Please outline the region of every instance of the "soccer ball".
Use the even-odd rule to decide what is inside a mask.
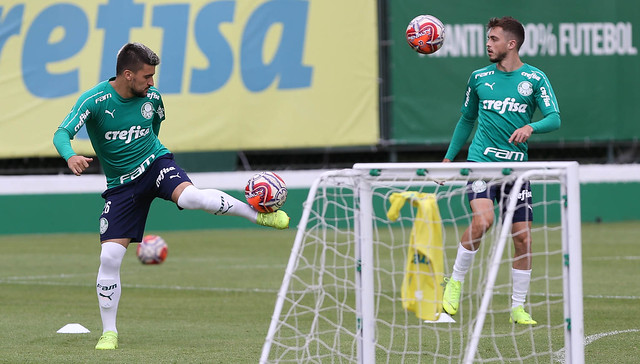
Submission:
[[[155,235],[146,235],[138,245],[136,252],[138,258],[142,264],[159,264],[165,261],[168,253],[168,247],[165,241],[162,237]]]
[[[443,46],[445,31],[443,23],[437,18],[431,15],[420,15],[411,20],[406,30],[406,38],[409,45],[417,52],[423,54],[430,54],[435,52]]]
[[[259,212],[272,212],[276,211],[282,207],[286,200],[288,191],[284,180],[279,176],[272,172],[260,172],[250,178],[245,188],[245,197],[249,205]]]

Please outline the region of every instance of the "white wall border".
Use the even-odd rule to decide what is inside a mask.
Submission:
[[[56,194],[81,193],[102,193],[106,187],[105,177],[101,175],[86,175],[82,176],[66,175],[30,175],[26,176],[0,176],[0,195]],[[640,182],[640,164],[623,164],[621,165],[580,165],[580,183],[617,183]],[[223,172],[189,173],[190,178],[197,186],[205,188],[215,188],[223,190],[243,190],[248,180],[257,171],[244,171],[242,172]],[[295,171],[274,171],[286,181],[288,187],[292,189],[300,189],[309,188],[313,181],[327,170],[297,170]]]

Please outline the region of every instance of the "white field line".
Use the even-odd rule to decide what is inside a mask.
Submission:
[[[629,329],[627,330],[614,331],[596,334],[585,337],[584,342],[584,347],[595,341],[601,338],[620,334],[636,332],[640,332],[640,329]],[[554,361],[565,364],[566,359],[566,354],[565,347],[553,353]]]
[[[205,286],[201,287],[193,286],[150,285],[136,284],[130,284],[124,283],[123,286],[126,289],[132,288],[143,289],[157,289],[166,290],[189,291],[200,291],[223,292],[246,293],[277,293],[278,289],[245,288],[213,287],[209,287]],[[18,277],[9,277],[12,279],[0,279],[0,284],[27,285],[59,286],[72,287],[93,287],[95,283],[66,282],[52,281],[41,281],[31,280],[30,277],[25,277],[28,279],[18,279]]]
[[[56,279],[66,279],[80,277],[88,277],[95,276],[97,272],[74,274],[40,275],[41,276],[16,276],[0,278],[0,284],[39,285],[62,286],[93,286],[93,282],[90,283],[54,281]],[[172,290],[228,292],[249,293],[253,292],[260,293],[277,293],[278,289],[244,288],[214,287],[198,286],[159,285],[128,284],[124,282],[123,287],[143,289],[155,289]],[[601,299],[640,300],[640,296],[597,295],[584,295],[583,298]],[[562,294],[558,293],[545,294],[541,293],[530,293],[529,296],[542,297],[548,296],[551,297],[562,297]],[[511,293],[496,291],[494,295],[510,295]]]
[[[631,261],[640,260],[640,256],[611,256],[609,257],[605,256],[603,257],[595,257],[583,258],[583,262],[584,260],[595,261],[614,261],[629,260]]]

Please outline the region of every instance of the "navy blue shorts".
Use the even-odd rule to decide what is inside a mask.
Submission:
[[[122,238],[130,238],[134,242],[140,242],[143,236],[150,205],[156,197],[171,201],[171,196],[176,187],[183,182],[191,182],[186,172],[176,164],[172,154],[167,154],[159,157],[151,163],[145,172],[131,181],[119,186],[107,189],[101,196],[106,200],[100,219],[100,241]]]
[[[480,180],[467,183],[467,194],[469,201],[479,198],[488,198],[499,203],[501,210],[501,216],[505,215],[508,204],[508,197],[513,187],[513,183],[506,183],[503,190],[503,185],[499,183],[493,183]],[[518,200],[512,222],[533,221],[532,198],[532,194],[529,180],[522,185],[522,191],[517,196]]]

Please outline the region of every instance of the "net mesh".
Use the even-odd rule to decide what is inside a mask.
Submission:
[[[398,220],[390,221],[385,214],[390,207],[389,197],[395,192],[411,191],[435,195],[442,223],[444,275],[450,276],[460,238],[473,217],[467,198],[467,182],[479,178],[500,185],[513,182],[518,173],[469,174],[446,170],[442,178],[414,171],[372,171],[372,175],[347,171],[324,174],[305,205],[306,223],[301,225],[283,286],[282,307],[273,318],[275,331],[269,341],[267,363],[358,363],[360,331],[362,326],[358,291],[360,286],[359,223],[360,204],[357,186],[364,181],[372,190],[375,341],[376,363],[458,363],[462,361],[474,327],[486,285],[491,254],[495,249],[502,223],[501,204],[496,204],[494,226],[486,233],[463,284],[461,305],[452,322],[430,322],[417,318],[415,313],[403,308],[401,290],[408,259],[415,259],[407,254],[416,217],[416,208],[409,204],[402,207]],[[563,261],[561,211],[563,202],[559,177],[539,177],[532,180],[534,224],[532,229],[533,251],[533,274],[525,308],[538,322],[538,326],[514,325],[509,322],[512,282],[513,244],[509,236],[503,255],[473,362],[554,362],[554,357],[564,345],[563,284]]]

